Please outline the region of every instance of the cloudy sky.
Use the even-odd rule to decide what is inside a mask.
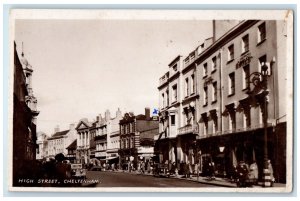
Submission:
[[[59,125],[61,130],[68,128],[71,123],[77,124],[80,118],[88,118],[91,122],[99,114],[103,114],[106,109],[110,110],[113,117],[118,107],[124,112],[132,111],[136,114],[144,113],[144,107],[158,108],[158,80],[168,69],[168,64],[179,54],[185,56],[212,34],[212,21],[188,20],[177,21],[173,20],[109,20],[16,20],[15,29],[15,39],[17,46],[17,51],[21,54],[23,41],[25,56],[33,67],[33,91],[38,100],[38,109],[40,113],[37,122],[37,130],[52,134],[55,126]]]

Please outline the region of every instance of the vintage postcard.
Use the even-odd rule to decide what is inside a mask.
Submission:
[[[137,192],[291,192],[293,187],[293,51],[293,10],[125,10],[54,10],[12,9],[10,13],[9,120],[9,191]]]

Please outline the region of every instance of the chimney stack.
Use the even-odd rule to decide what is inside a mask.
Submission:
[[[123,117],[122,116],[122,114],[119,107],[116,113],[116,117],[119,118]]]
[[[145,111],[146,120],[150,120],[150,109],[151,108],[147,107],[146,106]]]
[[[105,119],[107,123],[110,119],[110,112],[111,111],[107,110],[105,112]]]
[[[58,124],[54,129],[54,133],[56,133],[60,131],[59,126]]]
[[[70,124],[69,130],[70,129],[71,130],[75,130],[75,124]]]

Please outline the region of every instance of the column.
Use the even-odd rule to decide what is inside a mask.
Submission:
[[[84,136],[85,136],[84,141],[84,145],[86,148],[87,144],[87,132],[84,132]]]
[[[90,140],[90,136],[88,132],[87,133],[87,144],[89,147],[90,142],[89,144]]]

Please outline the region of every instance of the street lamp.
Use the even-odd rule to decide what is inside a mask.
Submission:
[[[226,175],[225,166],[225,154],[224,152],[223,161],[223,177],[227,176]],[[221,146],[223,145],[219,146],[219,149],[220,153],[223,153],[225,148],[225,146]]]
[[[263,186],[266,187],[270,187],[271,185],[271,180],[270,173],[268,169],[268,135],[267,126],[268,114],[268,110],[267,106],[268,102],[268,95],[269,93],[267,80],[268,82],[268,66],[264,63],[262,63],[261,72],[255,72],[251,73],[248,77],[248,82],[253,84],[257,89],[262,90],[263,106],[263,115],[264,135],[264,158],[263,179]],[[248,91],[248,94],[254,93],[249,91]],[[249,90],[249,86],[248,85],[248,90]]]

